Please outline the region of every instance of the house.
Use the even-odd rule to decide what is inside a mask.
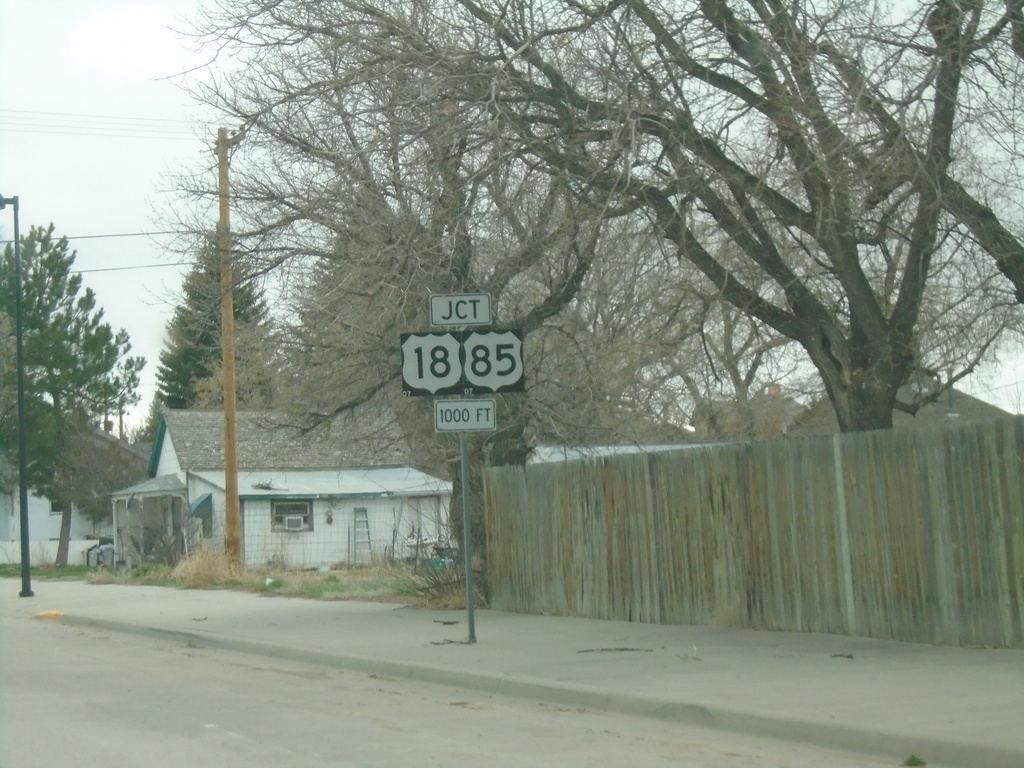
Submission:
[[[745,401],[708,399],[697,403],[690,417],[690,423],[698,436],[705,440],[769,440],[783,437],[796,421],[803,408],[795,399],[784,394],[779,384],[772,383]]]
[[[647,454],[706,447],[708,443],[692,442],[676,442],[672,443],[599,445],[538,445],[532,449],[528,458],[528,464],[544,464],[585,459],[590,460],[632,454]]]
[[[63,506],[35,493],[29,489],[27,501],[30,561],[35,565],[48,564],[52,565],[55,560],[63,512]],[[20,492],[16,472],[13,481],[9,481],[6,475],[0,487],[0,564],[21,563],[21,551]],[[72,512],[68,564],[85,564],[84,552],[96,543],[101,536],[111,536],[112,531],[109,525],[95,524],[73,506]]]
[[[918,429],[956,421],[960,422],[981,421],[1004,418],[1013,416],[1008,412],[955,388],[949,388],[934,401],[922,405],[914,415],[898,410],[893,411],[893,429]],[[817,401],[798,417],[788,434],[799,437],[829,435],[840,432],[833,407],[826,398]]]
[[[131,445],[113,435],[110,430],[94,429],[88,436],[88,460],[78,464],[89,469],[90,477],[99,479],[97,486],[104,494],[110,490],[110,486],[103,487],[108,482],[115,486],[113,479],[123,472],[130,477],[145,470],[146,463]],[[64,505],[28,490],[27,509],[30,559],[33,564],[54,564],[56,557],[64,509]],[[21,563],[21,548],[20,494],[17,468],[0,461],[0,563]],[[114,534],[110,520],[93,520],[76,506],[72,506],[68,547],[68,565],[87,564],[87,553],[99,542],[109,541]]]
[[[240,532],[243,563],[253,568],[272,564],[292,568],[320,568],[418,556],[428,545],[446,538],[451,484],[409,465],[404,444],[385,426],[365,412],[337,418],[324,429],[304,431],[292,425],[282,413],[238,412],[236,422]],[[129,564],[149,559],[171,562],[196,547],[223,549],[225,512],[224,418],[220,411],[164,410],[150,462],[150,479],[112,494],[117,557]]]

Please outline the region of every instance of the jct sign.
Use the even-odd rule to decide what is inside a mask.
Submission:
[[[431,324],[444,326],[485,325],[491,322],[490,300],[488,294],[442,294],[430,296],[430,310]]]
[[[443,333],[410,333],[401,335],[401,352],[403,391],[406,396],[459,394],[470,395],[524,391],[525,385],[522,351],[523,332],[519,330],[497,331],[458,331]]]

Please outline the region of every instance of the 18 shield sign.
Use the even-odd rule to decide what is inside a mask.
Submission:
[[[410,333],[401,335],[401,353],[403,394],[409,396],[460,394],[469,395],[524,391],[525,385],[522,351],[523,333],[520,329],[497,331],[458,331],[443,333]]]

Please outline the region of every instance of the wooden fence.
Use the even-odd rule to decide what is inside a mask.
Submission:
[[[671,624],[713,624],[778,630],[832,633],[952,645],[1024,648],[1024,418],[1014,418],[933,428],[714,446],[520,467],[490,468],[484,476],[491,606],[504,610]]]

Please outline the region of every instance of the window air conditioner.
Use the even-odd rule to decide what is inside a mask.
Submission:
[[[284,529],[290,531],[301,531],[304,527],[304,520],[303,516],[288,516],[284,517]]]

